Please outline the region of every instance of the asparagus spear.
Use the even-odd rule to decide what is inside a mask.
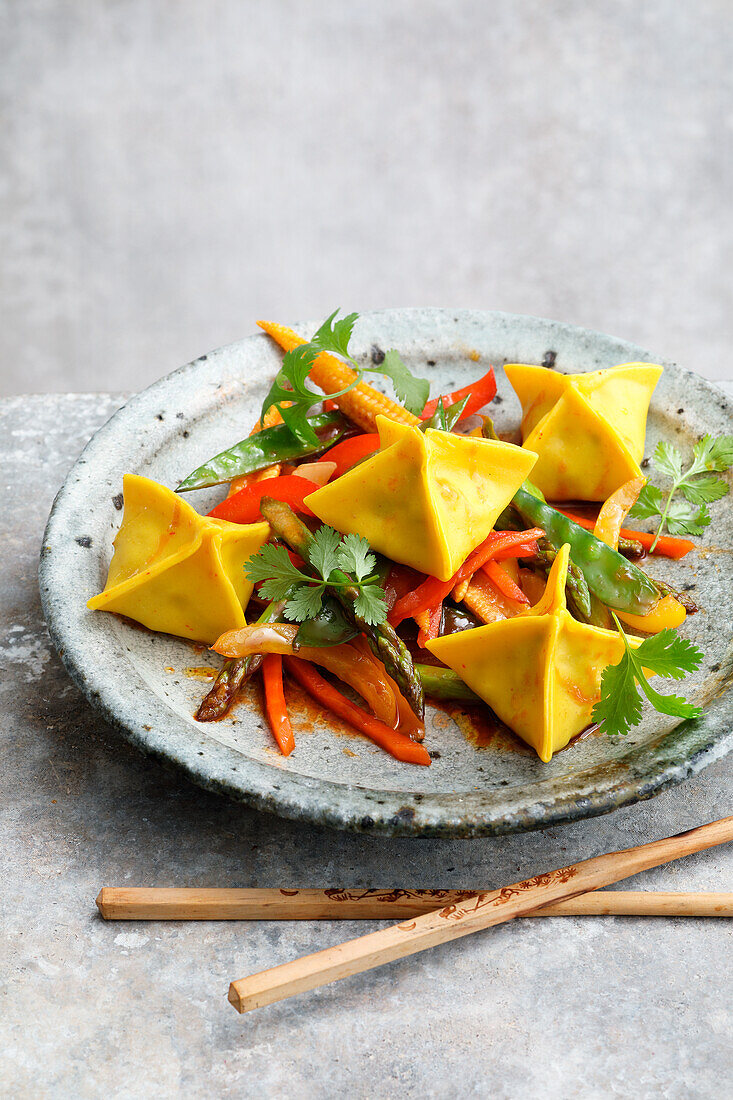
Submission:
[[[244,658],[233,658],[226,660],[210,690],[202,701],[195,715],[196,720],[203,722],[213,721],[225,715],[246,683],[262,665],[262,655],[255,654]],[[273,601],[264,610],[257,620],[257,624],[275,621],[279,617],[284,605],[283,601]]]
[[[346,587],[329,589],[343,607],[347,616],[366,637],[373,652],[383,663],[387,671],[395,680],[416,715],[422,720],[424,716],[424,703],[422,686],[408,649],[390,625],[386,622],[375,626],[366,623],[355,611],[354,602],[358,594],[355,588]],[[263,517],[270,525],[273,534],[284,542],[304,559],[308,561],[308,547],[312,534],[286,503],[263,496],[260,506]],[[347,585],[350,579],[347,575],[335,573],[338,581]]]
[[[453,700],[466,702],[479,705],[482,701],[452,669],[418,663],[415,668],[420,678],[425,693],[430,697],[440,700],[448,701]]]

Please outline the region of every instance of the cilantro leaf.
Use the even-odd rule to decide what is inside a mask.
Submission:
[[[339,532],[329,526],[323,525],[316,530],[311,539],[308,548],[308,558],[310,563],[323,579],[327,580],[330,575],[339,565],[339,548],[341,544],[341,536]]]
[[[653,456],[655,466],[660,472],[665,473],[674,480],[678,480],[681,476],[682,472],[682,455],[670,442],[662,441],[658,443]]]
[[[267,543],[261,548],[260,552],[249,559],[244,565],[245,575],[254,584],[263,584],[262,593],[267,600],[279,600],[284,598],[293,586],[309,579],[293,564],[284,546]]]
[[[361,581],[372,574],[376,567],[376,558],[371,552],[368,540],[358,535],[353,533],[346,536],[340,546],[337,557],[337,565],[346,572],[353,574],[357,581]]]
[[[671,443],[662,441],[656,447],[653,457],[654,466],[672,480],[672,488],[665,492],[653,486],[645,486],[630,513],[634,518],[660,517],[655,537],[650,548],[653,553],[665,525],[672,535],[700,535],[712,520],[706,506],[729,494],[729,485],[725,480],[714,475],[727,471],[733,464],[733,436],[713,437],[706,433],[693,447],[693,461],[685,472],[681,454]],[[673,499],[678,492],[683,499]],[[689,505],[698,506],[695,511]]]
[[[664,508],[665,498],[662,490],[655,486],[647,484],[641,490],[637,499],[629,513],[629,517],[641,519],[650,518],[661,514]]]
[[[693,452],[694,456],[693,465],[688,476],[704,471],[723,472],[733,465],[733,436],[729,435],[715,438],[707,434],[695,445]]]
[[[645,639],[635,653],[645,668],[658,675],[676,680],[682,680],[688,672],[696,671],[702,662],[703,654],[692,642],[678,635],[671,629],[666,629]]]
[[[383,362],[377,368],[371,368],[385,375],[392,381],[396,395],[406,408],[415,415],[419,415],[423,410],[429,396],[430,384],[428,380],[414,376],[394,348],[386,352]]]
[[[285,618],[291,621],[303,622],[316,617],[322,608],[322,601],[325,584],[303,584],[292,592],[283,612]]]
[[[694,513],[684,501],[672,501],[666,511],[666,525],[672,535],[682,535],[686,534],[699,536],[710,523],[711,519],[709,512],[704,504]]]
[[[300,570],[292,562],[285,545],[269,543],[245,563],[246,577],[259,586],[260,595],[269,600],[287,600],[282,614],[290,621],[303,622],[315,619],[323,609],[324,594],[327,590],[356,589],[354,611],[370,625],[379,625],[386,620],[388,611],[382,588],[375,581],[376,560],[367,540],[355,534],[344,537],[333,528],[323,525],[313,535],[308,544],[307,555],[309,563],[318,576],[312,576]],[[331,640],[320,643],[326,645],[335,644]],[[346,577],[339,569],[350,574]]]
[[[311,339],[310,344],[318,350],[337,354],[345,358],[349,358],[348,346],[355,323],[358,318],[358,313],[352,313],[338,320],[334,320],[339,312],[338,308],[326,319]]]
[[[699,669],[704,654],[692,643],[679,637],[670,628],[646,639],[637,647],[631,647],[616,615],[612,613],[624,645],[624,655],[618,664],[604,669],[601,680],[601,697],[593,710],[592,717],[604,731],[612,735],[626,735],[631,727],[639,724],[642,712],[642,693],[658,712],[685,719],[696,717],[701,713],[700,708],[677,695],[662,695],[649,685],[646,671],[679,681],[688,673]]]
[[[729,487],[725,481],[711,473],[698,476],[695,481],[685,481],[680,486],[680,490],[685,499],[694,504],[702,504],[717,501],[729,493]]]
[[[382,588],[376,584],[365,584],[360,587],[359,593],[354,602],[354,608],[357,614],[369,625],[378,625],[386,620],[387,608]]]
[[[636,688],[634,669],[626,651],[620,662],[616,665],[607,666],[602,673],[601,684],[601,698],[592,711],[592,718],[602,730],[611,735],[626,735],[632,726],[638,725],[641,720],[642,710],[642,699]]]

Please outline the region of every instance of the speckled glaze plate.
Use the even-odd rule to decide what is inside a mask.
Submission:
[[[651,796],[699,771],[733,746],[731,676],[733,494],[714,506],[714,520],[698,551],[677,563],[652,559],[649,571],[688,589],[702,608],[683,629],[706,653],[702,669],[686,683],[687,695],[704,706],[703,718],[683,724],[653,713],[627,738],[585,737],[545,764],[510,734],[480,729],[462,710],[429,710],[426,743],[435,756],[431,768],[401,765],[369,742],[306,707],[296,688],[290,689],[297,748],[286,760],[273,747],[254,687],[230,718],[204,726],[191,717],[206,686],[198,670],[219,660],[205,650],[164,635],[156,635],[109,614],[88,612],[85,601],[103,587],[121,512],[122,474],[135,471],[173,486],[201,461],[247,434],[281,358],[268,338],[260,334],[204,356],[166,377],[129,401],[90,441],[57,496],[45,531],[40,569],[41,596],[51,636],[73,679],[109,722],[143,751],[182,768],[196,783],[264,810],[333,827],[392,835],[461,837],[529,830],[596,815]],[[548,355],[562,373],[593,370],[631,361],[659,361],[640,348],[612,337],[537,318],[488,312],[418,309],[381,311],[360,317],[352,343],[360,359],[395,346],[414,371],[431,377],[434,393],[455,389],[494,364],[499,388],[494,417],[501,431],[518,425],[520,408],[501,367],[505,362],[543,363]],[[723,393],[697,375],[667,362],[649,413],[647,455],[661,437],[671,440],[687,454],[702,433],[733,433],[733,405]],[[188,495],[194,506],[206,511],[222,495],[219,489]],[[297,327],[307,336],[316,327],[305,323]]]

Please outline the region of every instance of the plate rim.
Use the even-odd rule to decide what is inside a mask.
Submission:
[[[58,602],[51,545],[63,528],[64,510],[76,477],[123,420],[160,403],[160,397],[186,374],[219,355],[231,355],[253,340],[268,340],[264,334],[254,334],[192,360],[130,397],[90,438],[56,494],[44,532],[39,567],[41,603],[52,642],[72,680],[109,725],[146,754],[176,768],[201,787],[278,816],[344,830],[392,836],[463,838],[502,835],[550,827],[598,816],[651,797],[701,771],[733,748],[728,691],[710,701],[702,718],[680,724],[664,736],[632,750],[606,778],[595,776],[601,766],[597,763],[577,773],[578,788],[574,794],[552,792],[553,779],[539,780],[533,801],[526,801],[527,783],[514,788],[451,795],[384,790],[308,776],[245,757],[235,748],[209,738],[206,755],[199,757],[196,738],[182,739],[176,756],[135,704],[90,671],[80,643],[67,628]],[[667,360],[653,358],[644,348],[604,333],[540,317],[496,311],[417,307],[371,311],[360,315],[360,321],[388,316],[397,319],[433,318],[437,322],[488,323],[538,327],[553,335],[616,343],[632,361],[653,361],[687,374],[713,391],[733,424],[733,401],[714,383]],[[166,705],[150,692],[154,711]],[[315,323],[302,322],[297,327],[309,332]]]

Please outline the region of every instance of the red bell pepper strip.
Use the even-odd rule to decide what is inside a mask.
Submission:
[[[388,617],[390,624],[395,628],[406,618],[413,617],[418,613],[435,607],[461,582],[470,578],[475,572],[496,555],[514,546],[528,544],[543,536],[544,532],[538,527],[527,531],[517,532],[492,532],[468,557],[452,578],[444,582],[434,577],[429,577],[416,589],[397,600]]]
[[[493,368],[490,368],[488,372],[480,379],[447,395],[441,395],[444,407],[448,408],[468,395],[469,399],[459,418],[460,421],[476,412],[492,401],[496,394],[497,388]],[[434,415],[441,397],[437,397],[427,402],[421,416],[422,421],[428,419]]]
[[[402,733],[389,727],[349,700],[319,674],[310,663],[297,658],[285,657],[285,664],[288,672],[317,702],[362,732],[395,758],[403,762],[429,766],[432,758],[425,748]]]
[[[318,461],[322,462],[327,461],[336,463],[336,468],[331,477],[331,481],[341,476],[359,462],[366,458],[379,449],[380,443],[379,433],[365,433],[347,439],[337,444],[324,454]]]
[[[283,755],[287,756],[296,748],[291,724],[287,712],[284,695],[282,669],[282,656],[274,654],[265,654],[262,659],[262,665],[265,699],[265,707],[270,727]]]
[[[493,560],[498,562],[513,558],[518,558],[533,557],[537,556],[538,550],[536,539],[511,547],[509,547],[502,551],[497,552]]]
[[[502,595],[517,603],[529,605],[529,600],[522,590],[496,560],[489,560],[481,567]]]
[[[659,538],[653,552],[651,548],[655,536],[651,533],[643,532],[621,527],[620,536],[638,542],[647,550],[656,555],[678,560],[695,548],[695,544],[689,540],[668,536],[663,536]],[[595,521],[589,520],[571,511],[552,505],[559,511],[581,527],[592,532],[595,526]]]
[[[296,511],[313,516],[312,512],[304,502],[304,498],[320,488],[316,484],[308,479],[293,475],[283,475],[247,485],[215,507],[208,515],[212,518],[243,524],[253,523],[261,519],[260,502],[263,496],[286,502]]]

